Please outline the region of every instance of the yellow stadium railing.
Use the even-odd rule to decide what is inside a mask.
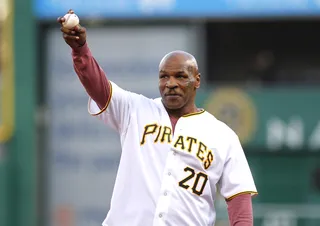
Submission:
[[[14,51],[13,44],[14,46],[13,23],[14,23],[13,18],[13,5],[12,1],[8,0],[6,9],[5,16],[1,24],[1,36],[0,40],[1,44],[1,50],[0,54],[1,64],[0,81],[1,101],[1,112],[0,139],[0,143],[3,143],[7,141],[12,137],[14,130]]]

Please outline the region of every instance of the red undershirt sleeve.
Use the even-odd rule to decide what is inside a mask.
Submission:
[[[227,206],[228,211],[230,226],[253,226],[253,216],[252,203],[252,199],[250,194],[241,194],[228,201],[227,202],[228,208]]]
[[[105,73],[94,58],[87,44],[87,43],[81,47],[72,50],[73,65],[76,72],[81,82],[89,96],[96,102],[100,109],[102,109],[107,105],[109,98],[111,94],[110,89],[111,91],[110,84]]]

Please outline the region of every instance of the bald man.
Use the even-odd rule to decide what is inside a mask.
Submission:
[[[253,222],[251,196],[257,194],[256,188],[245,156],[237,135],[225,124],[203,109],[196,106],[195,101],[196,93],[200,86],[200,76],[196,59],[189,53],[182,51],[173,51],[164,56],[159,65],[159,89],[161,98],[152,99],[124,90],[108,79],[105,74],[92,55],[86,41],[86,29],[80,26],[72,30],[61,28],[64,39],[72,50],[74,68],[81,82],[89,95],[89,113],[97,117],[118,132],[121,139],[122,153],[109,211],[102,226],[154,226],[158,225],[187,226],[203,226],[214,225],[216,218],[214,203],[218,187],[221,195],[225,197],[228,207],[230,226],[252,226]],[[63,22],[63,18],[58,18],[59,23]]]

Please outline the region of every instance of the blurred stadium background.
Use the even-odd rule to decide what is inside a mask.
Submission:
[[[123,87],[150,97],[157,97],[157,67],[162,56],[169,51],[179,49],[191,52],[198,60],[202,77],[202,87],[197,100],[199,106],[203,107],[231,126],[241,139],[255,179],[259,194],[254,200],[255,226],[320,226],[320,0],[314,0],[127,0],[108,1],[104,0],[0,0],[1,47],[0,86],[1,95],[0,124],[0,226],[87,226],[100,225],[107,213],[120,154],[119,140],[115,133],[87,114],[87,96],[73,70],[70,49],[63,41],[56,18],[63,15],[71,8],[79,15],[81,22],[88,30],[88,41],[94,55],[111,79]],[[217,201],[218,218],[216,226],[228,226],[226,207],[222,198]]]

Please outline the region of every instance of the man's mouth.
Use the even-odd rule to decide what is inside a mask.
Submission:
[[[165,94],[165,96],[181,96],[179,94],[173,93],[168,93],[170,94]]]

